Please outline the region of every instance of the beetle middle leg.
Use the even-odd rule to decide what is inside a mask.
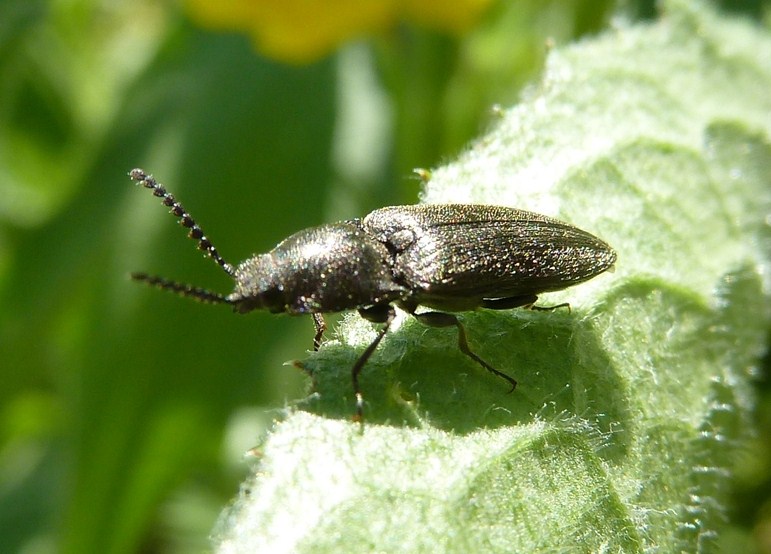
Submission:
[[[465,329],[462,324],[455,315],[449,313],[439,312],[426,312],[418,314],[414,313],[412,315],[422,323],[428,326],[435,327],[445,327],[456,326],[458,330],[458,345],[460,350],[466,355],[490,372],[512,384],[511,392],[516,388],[517,381],[508,375],[494,368],[471,350],[468,344]]]
[[[355,421],[363,421],[363,396],[360,389],[359,380],[359,375],[363,367],[371,356],[387,332],[395,316],[395,311],[393,307],[387,304],[381,304],[359,309],[358,312],[363,318],[374,323],[382,323],[384,324],[371,344],[365,350],[355,363],[352,369],[352,381],[356,402],[356,408]]]

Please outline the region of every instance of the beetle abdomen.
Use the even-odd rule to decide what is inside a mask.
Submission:
[[[368,215],[363,222],[365,229],[386,243],[394,256],[394,279],[413,292],[413,297],[420,302],[421,296],[453,298],[463,305],[463,300],[510,297],[562,289],[589,279],[611,267],[616,259],[615,253],[606,243],[587,232],[568,224],[539,214],[501,206],[450,204],[439,205],[402,206],[377,210]]]

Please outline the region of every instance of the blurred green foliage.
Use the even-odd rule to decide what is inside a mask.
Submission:
[[[451,38],[407,25],[311,65],[293,68],[257,56],[245,36],[208,33],[193,27],[175,2],[5,0],[0,5],[0,546],[2,552],[196,552],[207,549],[207,537],[222,507],[233,497],[246,469],[240,458],[288,402],[301,396],[306,379],[281,362],[301,355],[313,338],[311,322],[260,314],[241,318],[220,307],[206,307],[133,285],[127,277],[131,270],[145,270],[227,293],[232,283],[208,260],[204,260],[151,195],[133,188],[125,173],[136,165],[154,173],[186,206],[231,263],[268,248],[291,232],[330,219],[358,215],[382,204],[415,202],[419,184],[408,175],[413,167],[429,167],[458,152],[482,128],[492,103],[513,104],[521,86],[536,79],[548,37],[561,43],[604,28],[611,14],[611,2],[501,2],[464,38]],[[753,3],[744,9],[759,19],[769,16],[768,3]],[[628,14],[650,16],[646,2],[623,4]],[[374,128],[383,129],[372,152],[360,152]]]

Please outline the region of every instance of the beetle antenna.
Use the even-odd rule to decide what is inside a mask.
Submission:
[[[197,242],[198,249],[205,252],[212,259],[231,277],[235,277],[235,268],[224,260],[193,218],[166,188],[143,170],[136,168],[129,172],[129,177],[138,184],[152,190],[155,196],[161,198],[164,205],[170,208],[170,213],[177,217],[182,226],[189,229],[188,236]],[[149,277],[143,274],[136,274],[140,277],[131,276],[137,280],[143,280],[161,288],[175,291],[185,296],[191,296],[207,302],[218,302],[224,299],[214,300],[218,295],[205,290],[153,277]]]
[[[131,278],[136,281],[144,282],[151,286],[176,293],[181,296],[193,298],[201,302],[217,304],[232,304],[232,302],[222,295],[205,289],[155,276],[150,275],[143,273],[132,273]]]

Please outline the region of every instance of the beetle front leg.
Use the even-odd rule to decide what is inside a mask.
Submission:
[[[313,350],[318,351],[320,347],[322,337],[327,328],[323,315],[320,313],[313,313],[312,316],[316,333],[313,340]]]
[[[474,353],[468,345],[465,328],[455,315],[442,312],[424,312],[426,313],[413,314],[420,322],[428,326],[437,327],[443,327],[456,326],[458,330],[458,346],[462,352],[487,370],[497,376],[507,381],[512,386],[511,391],[515,389],[517,385],[517,381],[508,375],[494,368]]]

